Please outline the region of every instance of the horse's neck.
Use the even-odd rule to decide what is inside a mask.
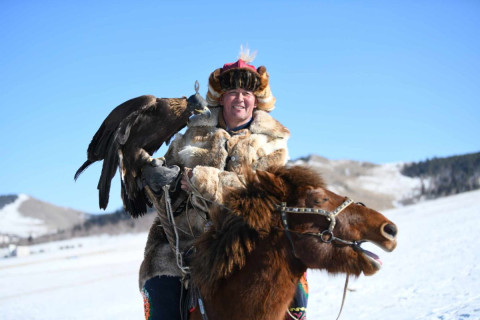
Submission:
[[[215,305],[215,314],[208,315],[210,320],[217,319],[249,319],[276,320],[285,318],[285,313],[294,295],[300,277],[306,269],[300,266],[291,256],[285,246],[278,248],[278,243],[273,244],[268,241],[262,241],[248,257],[246,265],[221,284],[217,293],[211,302]]]

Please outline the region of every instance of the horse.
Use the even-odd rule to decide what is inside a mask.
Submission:
[[[211,227],[195,241],[196,252],[192,262],[192,280],[198,289],[201,304],[190,315],[189,320],[251,319],[274,320],[285,319],[288,307],[293,298],[299,280],[308,268],[325,270],[332,274],[344,273],[358,277],[362,273],[369,276],[380,270],[381,262],[378,256],[362,248],[361,243],[370,242],[389,252],[396,248],[397,227],[379,212],[327,190],[321,177],[310,168],[295,166],[291,167],[278,167],[246,174],[244,188],[230,189],[223,205],[217,205],[210,210]]]

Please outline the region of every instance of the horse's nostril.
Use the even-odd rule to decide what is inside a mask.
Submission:
[[[396,226],[392,224],[385,224],[383,227],[383,231],[387,234],[393,236],[391,237],[395,237],[396,236],[398,231]]]

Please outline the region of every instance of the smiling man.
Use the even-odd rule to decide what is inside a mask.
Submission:
[[[198,235],[204,231],[208,218],[207,213],[211,202],[223,203],[224,190],[229,187],[242,187],[244,168],[264,170],[271,166],[283,166],[288,159],[287,142],[290,135],[289,131],[268,113],[274,109],[275,99],[269,87],[269,76],[264,66],[256,68],[251,64],[248,56],[241,55],[239,60],[233,63],[227,63],[210,74],[207,100],[211,113],[210,117],[201,115],[191,119],[184,134],[177,134],[165,156],[165,165],[178,165],[181,170],[188,173],[189,179],[184,177],[181,182],[181,187],[170,193],[172,208],[175,213],[175,221],[179,230],[191,230],[194,235]],[[144,296],[146,319],[180,319],[179,305],[182,288],[180,280],[183,276],[175,255],[167,241],[158,217],[151,227],[145,250],[145,256],[140,271],[140,288]],[[300,283],[295,302],[291,310],[299,318],[303,319],[306,308],[306,286]],[[192,247],[194,236],[179,232],[178,248],[183,253],[188,252]],[[164,194],[159,201],[165,203]]]
[[[221,100],[223,107],[223,117],[227,126],[227,129],[230,130],[230,128],[236,128],[248,124],[252,120],[252,116],[253,112],[256,107],[256,98],[253,92],[242,89],[236,89],[227,91],[223,96]]]

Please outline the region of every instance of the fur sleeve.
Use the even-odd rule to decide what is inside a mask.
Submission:
[[[254,170],[265,170],[269,167],[274,166],[281,166],[285,165],[288,159],[288,153],[286,148],[280,148],[268,154],[261,156],[253,163],[252,168]]]
[[[193,175],[191,181],[193,185],[202,196],[208,200],[220,203],[225,203],[223,198],[225,189],[229,187],[239,188],[244,186],[243,177],[242,175],[235,172],[227,171],[212,167],[202,166],[198,166],[193,169]],[[265,170],[271,166],[282,166],[286,163],[288,155],[287,150],[282,148],[260,157],[252,164],[251,169],[254,170]]]
[[[193,175],[191,179],[192,184],[203,197],[208,200],[220,203],[224,202],[223,196],[226,188],[231,187],[238,188],[243,186],[242,180],[242,176],[234,172],[221,170],[213,167],[202,166],[198,166],[193,169]],[[196,203],[200,204],[197,199]]]

